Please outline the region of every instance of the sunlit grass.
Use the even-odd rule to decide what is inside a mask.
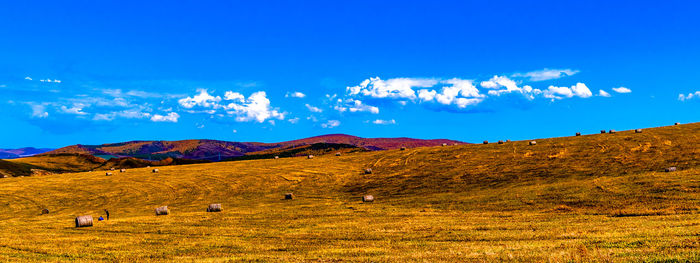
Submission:
[[[107,177],[101,172],[0,179],[0,260],[5,261],[233,261],[503,261],[649,261],[653,262],[700,261],[700,169],[700,124],[646,130],[642,134],[624,133],[539,140],[537,146],[527,146],[527,142],[423,148],[317,157],[313,159],[293,158],[160,167],[160,173],[154,174],[148,169],[133,169]],[[77,215],[91,214],[96,218],[109,208],[112,218],[87,228],[75,228],[72,221]],[[170,208],[171,216],[154,216],[154,208],[164,205]],[[209,203],[223,203],[222,213],[205,213]],[[374,194],[375,203],[361,203],[363,194]],[[680,171],[672,173],[661,172],[668,166],[678,166]],[[295,192],[295,200],[282,200],[285,192]],[[51,209],[50,215],[40,215],[41,208]],[[364,168],[373,168],[373,174],[364,174]]]

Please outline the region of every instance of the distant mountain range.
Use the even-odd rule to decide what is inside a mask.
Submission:
[[[47,152],[54,150],[54,149],[45,148],[41,148],[25,147],[26,148],[12,149],[0,149],[0,159],[12,159],[31,156]]]
[[[302,155],[311,150],[318,151],[322,146],[331,149],[345,149],[353,147],[359,150],[367,150],[371,151],[393,149],[404,147],[410,148],[428,146],[437,146],[444,143],[451,144],[463,142],[444,139],[437,139],[429,140],[406,138],[364,138],[342,134],[331,134],[284,142],[274,143],[244,142],[235,142],[212,140],[151,141],[135,141],[97,145],[73,145],[42,153],[46,155],[53,154],[89,154],[107,159],[111,158],[130,157],[151,160],[161,160],[169,158],[216,161],[253,155],[259,156],[280,153]]]

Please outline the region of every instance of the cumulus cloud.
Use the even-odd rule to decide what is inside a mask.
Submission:
[[[236,121],[242,122],[253,121],[261,123],[268,119],[277,119],[284,120],[285,114],[271,107],[270,101],[266,96],[266,92],[262,91],[258,91],[250,95],[248,98],[243,101],[233,102],[224,106],[228,114],[236,115]]]
[[[242,102],[245,100],[245,96],[240,93],[231,91],[227,91],[226,93],[225,91],[224,99],[227,100],[237,101]]]
[[[598,96],[605,97],[611,97],[611,95],[607,92],[601,89],[600,88]]]
[[[524,73],[517,73],[510,76],[520,78],[526,78],[530,81],[542,81],[556,79],[564,77],[571,76],[578,73],[578,70],[566,69],[550,69],[544,68],[546,69]]]
[[[306,107],[309,111],[317,113],[323,112],[323,110],[317,107],[313,106],[309,104],[305,104]]]
[[[439,80],[433,79],[407,78],[396,78],[385,80],[383,80],[378,77],[363,80],[358,86],[347,87],[348,95],[361,95],[376,98],[392,98],[415,99],[416,97],[413,87],[425,87],[423,88],[431,87],[437,84]]]
[[[188,97],[178,100],[179,105],[187,109],[191,113],[201,113],[214,114],[223,110],[227,114],[235,116],[235,120],[241,122],[255,121],[261,123],[271,119],[284,119],[285,113],[281,112],[276,109],[271,107],[270,101],[267,97],[266,92],[262,91],[254,92],[247,98],[241,93],[230,91],[225,92],[223,100],[220,96],[210,95],[206,89],[198,89],[199,94],[192,97]]]
[[[466,80],[455,78],[439,82],[447,85],[443,87],[440,92],[424,89],[418,91],[418,98],[422,101],[432,101],[434,100],[439,103],[445,105],[455,105],[460,108],[464,108],[469,105],[474,105],[480,103],[485,95],[481,94],[471,80]]]
[[[505,93],[518,92],[522,92],[522,88],[518,87],[517,83],[513,80],[505,76],[494,75],[492,78],[486,81],[482,81],[480,84],[481,87],[488,89],[494,89],[488,92],[491,95],[499,95]]]
[[[373,121],[372,122],[372,123],[380,125],[383,125],[396,124],[396,121],[394,119],[388,120],[377,119]]]
[[[576,85],[569,87],[565,87],[549,86],[549,88],[543,92],[545,98],[556,99],[571,98],[575,96],[582,98],[588,98],[592,96],[592,93],[588,87],[583,83],[578,82]]]
[[[336,120],[329,120],[325,123],[323,123],[322,122],[321,127],[326,128],[332,128],[337,127],[341,124],[340,121]]]
[[[196,106],[205,107],[212,107],[216,108],[220,105],[218,104],[222,99],[218,96],[213,96],[209,94],[206,89],[198,89],[199,94],[192,97],[188,97],[178,100],[178,103],[182,106],[189,109]]]
[[[700,91],[695,91],[697,92],[686,94],[688,95],[680,94],[679,93],[678,100],[682,101],[686,101],[687,100],[700,98]]]
[[[158,122],[171,122],[175,123],[179,121],[178,120],[180,116],[178,113],[174,112],[171,112],[166,115],[155,114],[151,117],[151,121]]]
[[[305,94],[301,92],[296,91],[294,92],[287,92],[287,95],[286,93],[285,97],[300,98],[304,98],[306,96]]]
[[[620,87],[616,88],[612,88],[612,90],[618,93],[630,93],[632,92],[631,89],[624,87]]]
[[[379,114],[379,109],[378,107],[365,104],[361,101],[356,99],[349,98],[344,100],[342,99],[337,99],[338,105],[334,106],[334,109],[340,112],[346,112],[344,111],[355,112],[369,112],[373,114]]]

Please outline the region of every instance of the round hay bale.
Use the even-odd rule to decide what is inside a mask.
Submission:
[[[365,195],[362,197],[362,201],[365,202],[372,202],[374,201],[374,197],[371,195]]]
[[[286,193],[284,197],[285,200],[290,200],[294,199],[294,194],[292,193]]]
[[[642,129],[637,129],[636,128],[635,133],[642,133]]]
[[[530,140],[529,145],[535,145],[538,143],[535,141],[531,141]]]
[[[44,214],[48,214],[51,212],[46,208],[45,208],[41,210],[41,214],[43,215]]]
[[[115,168],[111,167],[113,168],[110,168],[111,171],[115,171]]]
[[[274,159],[279,159],[281,157],[278,156],[274,156]]]
[[[93,226],[93,219],[91,215],[86,215],[82,216],[79,216],[75,218],[75,227],[89,227]]]
[[[341,156],[341,153],[339,152],[334,155],[336,156]]]
[[[673,125],[681,125],[679,124],[681,123],[677,122]]]
[[[506,142],[511,142],[511,140],[509,139],[507,139]]]
[[[370,168],[366,168],[368,169],[365,169],[364,173],[367,174],[372,174],[372,169]]]
[[[159,171],[160,170],[156,168],[152,170],[152,173],[158,173]]]
[[[222,205],[220,204],[210,204],[207,209],[207,212],[221,212],[222,210]]]
[[[445,146],[447,146],[447,143],[442,143],[443,148]]]
[[[668,167],[670,168],[665,168],[665,172],[674,172],[678,169],[675,167]]]
[[[313,155],[309,155],[308,154],[307,159],[312,159],[315,157]]]
[[[401,151],[405,151],[406,149],[406,147],[401,147],[400,149]]]
[[[490,143],[486,140],[482,142],[484,143],[482,144],[488,144]]]
[[[106,176],[111,176],[114,174],[111,172],[106,172]]]
[[[504,141],[500,140],[499,139],[498,144],[504,144]]]
[[[612,134],[616,133],[616,130],[611,129],[610,131],[609,129],[609,133]]]
[[[121,174],[122,173],[126,172],[126,169],[122,169],[124,168],[120,169]]]
[[[581,134],[582,133],[578,132],[574,135],[577,136],[581,136]]]
[[[601,134],[605,134],[606,132],[606,130],[601,130],[600,132]]]
[[[156,216],[165,215],[169,215],[170,212],[167,206],[163,206],[155,209],[155,212]]]

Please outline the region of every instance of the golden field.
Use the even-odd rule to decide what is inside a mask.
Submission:
[[[424,262],[503,261],[573,262],[585,261],[700,262],[700,123],[646,129],[641,134],[634,131],[537,140],[537,145],[529,146],[527,141],[436,147],[318,156],[314,159],[288,158],[158,167],[158,174],[144,167],[108,176],[103,172],[72,173],[0,179],[0,261],[186,261],[209,262],[242,261],[281,262],[312,261],[326,262],[347,261],[377,262],[414,261]],[[94,227],[74,228],[74,218],[80,215],[94,215]],[[172,213],[166,216],[154,216],[154,208],[167,204]],[[222,203],[223,213],[206,213],[209,203]],[[111,220],[98,222],[96,218],[104,214],[103,209],[110,210]],[[375,203],[361,203],[363,194],[374,194]],[[295,194],[295,200],[284,200],[283,195],[289,191]],[[677,166],[678,172],[665,173],[663,168]],[[48,208],[51,214],[41,215],[42,208]],[[364,168],[372,168],[373,174],[364,174]]]

